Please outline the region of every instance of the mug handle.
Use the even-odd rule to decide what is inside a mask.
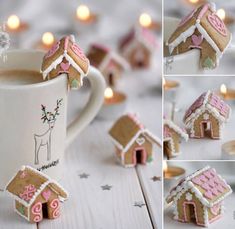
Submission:
[[[104,98],[105,82],[104,78],[100,72],[100,71],[95,68],[91,66],[89,68],[89,72],[87,77],[90,82],[91,86],[91,94],[88,102],[77,118],[67,127],[66,148],[67,148],[81,131],[93,120],[100,109],[103,103]]]

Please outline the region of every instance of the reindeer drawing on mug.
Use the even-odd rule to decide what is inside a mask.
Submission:
[[[58,99],[60,100],[57,100],[56,107],[53,112],[46,111],[46,106],[42,105],[41,104],[42,115],[41,120],[43,120],[43,123],[47,123],[48,125],[48,129],[42,134],[36,134],[34,135],[35,145],[35,164],[39,164],[39,154],[41,147],[46,146],[47,148],[47,161],[51,160],[51,135],[54,128],[57,117],[58,116],[60,115],[59,110],[59,109],[62,104],[62,99]]]

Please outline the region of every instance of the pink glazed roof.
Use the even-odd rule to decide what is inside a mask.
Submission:
[[[201,106],[206,106],[207,104],[211,105],[212,108],[215,108],[219,115],[225,118],[226,120],[229,116],[230,110],[230,108],[219,96],[212,92],[208,91],[199,96],[199,97],[190,107],[186,112],[184,117],[184,121],[199,108],[203,107]]]

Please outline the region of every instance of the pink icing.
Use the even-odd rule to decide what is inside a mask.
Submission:
[[[45,57],[46,58],[48,58],[55,54],[57,50],[58,50],[60,45],[60,41],[57,41],[46,54]]]
[[[36,202],[38,203],[35,203],[31,209],[31,211],[34,216],[33,221],[36,222],[40,222],[42,219],[42,203],[40,202]]]
[[[220,99],[221,98],[213,93],[211,96],[209,103],[211,105],[215,108],[217,109],[217,110],[222,116],[227,117],[229,114],[230,108],[224,101]]]
[[[198,36],[194,34],[193,34],[191,38],[192,40],[193,46],[191,47],[198,48],[202,48],[200,46],[203,41],[203,36],[202,35],[198,35]]]
[[[53,210],[52,214],[53,218],[58,218],[60,215],[60,208],[59,199],[54,199],[50,204],[50,206]]]
[[[144,129],[144,125],[138,120],[136,115],[132,114],[128,114],[128,116],[131,120],[132,118],[132,122],[133,121],[142,129]]]
[[[63,63],[65,62],[61,62],[60,67],[62,71],[67,73],[69,69],[70,65],[70,63],[69,62]]]
[[[217,203],[219,204],[214,205],[211,209],[212,214],[214,215],[218,215],[221,207],[221,203]]]
[[[164,126],[164,138],[167,138],[172,136],[172,134],[170,130],[167,126]]]
[[[192,12],[182,19],[178,26],[179,26],[179,27],[183,25],[192,18],[194,14],[196,11],[196,10],[195,8]]]
[[[220,19],[216,14],[217,13],[213,13],[213,14],[208,15],[208,20],[209,22],[214,28],[215,29],[221,34],[226,37],[227,35],[227,30],[225,25],[223,21],[223,20]]]
[[[51,195],[52,194],[50,190],[46,190],[42,192],[42,195],[45,200],[48,201]]]
[[[85,60],[87,59],[83,52],[80,48],[75,42],[74,44],[72,44],[71,48],[76,55],[82,59]]]
[[[64,50],[68,50],[68,46],[70,37],[68,36],[66,36],[65,39],[64,46]]]
[[[25,178],[27,174],[26,171],[22,171],[20,175],[20,178],[23,179]]]
[[[199,14],[198,15],[197,19],[201,20],[200,19],[202,18],[209,8],[210,5],[208,3],[204,5],[201,10]]]
[[[30,201],[32,197],[33,197],[35,192],[37,191],[34,185],[28,184],[30,185],[25,186],[24,190],[23,192],[19,194],[20,198],[26,201]]]
[[[226,190],[228,187],[222,179],[217,175],[213,169],[209,169],[200,175],[197,175],[199,176],[193,178],[192,181],[195,184],[201,187],[205,191],[203,195],[210,200],[217,197],[222,193],[226,192]]]

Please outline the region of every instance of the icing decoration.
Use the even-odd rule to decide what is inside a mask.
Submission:
[[[48,58],[55,54],[57,50],[58,50],[60,45],[60,41],[57,41],[46,54],[45,57],[46,58]]]
[[[67,50],[68,50],[69,38],[69,37],[68,35],[65,39],[64,45],[64,49]]]
[[[31,209],[31,211],[34,216],[33,221],[36,222],[40,222],[42,219],[42,203],[40,202],[36,202],[38,203],[35,203]]]
[[[209,3],[208,3],[204,5],[201,10],[199,14],[198,15],[197,19],[200,20],[201,20],[201,19],[207,11],[209,9],[210,5]]]
[[[149,162],[153,161],[153,158],[150,154],[147,159],[147,162]]]
[[[203,115],[203,119],[205,120],[209,120],[209,113],[208,115],[207,113]]]
[[[68,73],[69,67],[70,67],[70,63],[68,62],[64,63],[63,61],[60,65],[61,70],[66,73]]]
[[[139,145],[141,145],[145,143],[145,139],[142,137],[136,139],[136,143]]]
[[[76,55],[82,59],[85,60],[87,59],[83,52],[80,48],[75,42],[71,47],[71,48]]]
[[[198,36],[194,34],[193,34],[191,38],[192,40],[193,45],[189,47],[193,48],[197,48],[201,49],[201,47],[200,46],[203,41],[203,36],[202,35],[198,35]]]
[[[219,203],[215,205],[211,208],[211,213],[215,215],[218,215],[221,207],[221,203]]]
[[[214,13],[209,15],[208,16],[208,20],[209,22],[214,28],[215,29],[221,34],[226,37],[228,33],[227,32],[226,26],[225,25],[222,19],[220,19],[216,13]]]
[[[193,196],[192,195],[191,193],[186,193],[186,200],[191,201]]]
[[[26,201],[30,201],[32,197],[33,197],[35,192],[37,191],[34,185],[30,184],[26,186],[25,185],[23,193],[21,193],[19,194],[20,198]]]
[[[50,190],[46,190],[42,192],[42,195],[45,200],[48,201],[51,195],[52,194]]]
[[[71,88],[73,89],[78,88],[79,84],[79,81],[77,79],[73,79],[71,83]]]
[[[187,16],[182,19],[178,26],[179,26],[179,27],[183,25],[192,18],[194,14],[196,11],[196,10],[195,8],[192,12],[191,10],[191,13],[187,15]]]
[[[53,218],[58,218],[60,214],[60,209],[59,200],[58,199],[54,199],[50,204],[50,206],[53,210],[52,214]]]
[[[22,171],[20,175],[20,178],[23,179],[26,177],[27,173],[24,171]]]
[[[18,209],[21,214],[24,215],[25,215],[25,209],[23,205],[21,205]]]

